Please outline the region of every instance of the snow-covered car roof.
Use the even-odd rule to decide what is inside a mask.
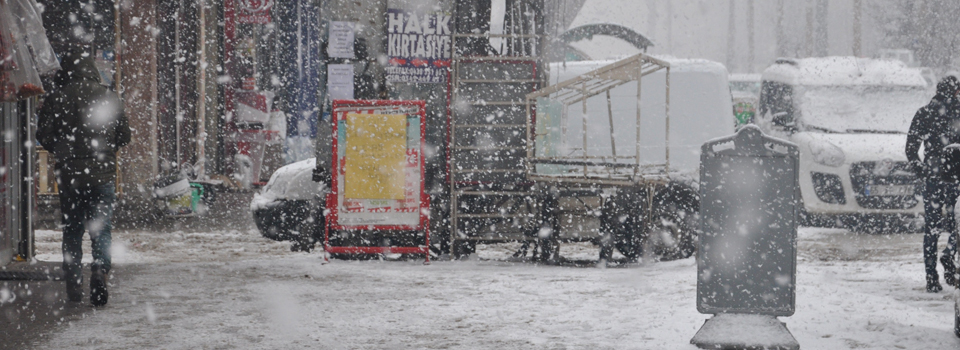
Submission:
[[[907,67],[903,62],[891,60],[885,60],[839,56],[828,57],[793,59],[778,59],[776,63],[765,70],[762,75],[764,81],[773,81],[796,85],[818,85],[822,86],[859,85],[898,86],[911,86],[924,87],[928,84],[924,79],[920,69]]]
[[[308,200],[316,197],[321,191],[322,186],[312,180],[312,174],[316,164],[316,158],[311,158],[283,166],[275,171],[266,185],[257,193],[255,193],[250,205],[251,210],[255,210],[273,205],[276,200]]]

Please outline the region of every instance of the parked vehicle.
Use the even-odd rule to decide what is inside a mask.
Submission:
[[[904,150],[909,125],[916,111],[927,103],[932,96],[919,69],[909,67],[898,61],[843,57],[826,57],[799,59],[781,59],[763,72],[759,114],[756,121],[765,133],[796,142],[800,148],[800,184],[807,224],[828,225],[838,222],[847,227],[867,231],[903,229],[904,224],[916,223],[915,218],[922,214],[923,206],[920,199],[920,183],[908,165]]]
[[[695,250],[699,208],[697,181],[701,145],[707,140],[734,133],[731,99],[726,68],[721,64],[707,60],[663,59],[639,54],[620,61],[599,61],[572,62],[551,65],[551,78],[558,81],[546,89],[527,95],[528,104],[536,106],[536,119],[529,119],[534,133],[528,134],[528,178],[535,182],[540,195],[544,228],[540,230],[541,247],[548,247],[543,256],[555,254],[556,241],[591,240],[601,245],[601,259],[609,258],[614,246],[630,261],[647,255],[660,259],[688,258]]]
[[[259,192],[255,194],[250,204],[250,209],[257,227],[264,237],[275,240],[294,240],[300,238],[299,232],[306,229],[300,227],[305,224],[310,224],[310,216],[311,206],[315,206],[322,191],[322,185],[312,180],[312,174],[316,164],[316,159],[312,158],[283,166],[275,171],[268,182]]]
[[[759,100],[761,84],[761,74],[730,74],[729,79],[729,83],[733,101],[734,115],[736,118],[736,126],[739,127],[753,122]]]

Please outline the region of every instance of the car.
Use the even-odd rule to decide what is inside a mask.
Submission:
[[[932,96],[920,69],[908,67],[900,61],[868,59],[853,57],[820,57],[797,59],[779,59],[763,72],[759,108],[755,123],[767,134],[794,142],[800,147],[800,181],[804,224],[819,226],[839,226],[865,232],[917,230],[923,211],[920,181],[907,162],[904,150],[910,123],[917,110],[927,104]]]
[[[311,208],[315,207],[323,193],[324,185],[313,181],[312,175],[316,164],[316,157],[282,166],[274,172],[267,183],[259,192],[254,194],[250,207],[257,228],[264,237],[277,241],[290,240],[298,240],[303,224],[310,222]]]

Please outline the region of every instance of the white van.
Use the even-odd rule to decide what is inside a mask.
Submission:
[[[842,57],[823,57],[799,59],[781,59],[763,72],[757,123],[765,133],[792,141],[800,147],[800,184],[806,218],[810,224],[829,225],[836,223],[859,230],[873,231],[903,228],[904,223],[916,223],[923,210],[919,181],[908,165],[905,153],[906,135],[915,112],[929,102],[932,95],[920,70],[908,67],[901,61]]]

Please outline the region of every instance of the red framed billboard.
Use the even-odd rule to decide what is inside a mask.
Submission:
[[[331,190],[327,197],[325,248],[328,253],[376,253],[429,254],[429,196],[425,193],[423,148],[425,133],[425,101],[348,100],[334,100],[332,104],[332,130],[333,134]],[[330,232],[335,230],[350,231],[422,231],[424,245],[412,247],[356,247],[334,246],[330,244]]]

